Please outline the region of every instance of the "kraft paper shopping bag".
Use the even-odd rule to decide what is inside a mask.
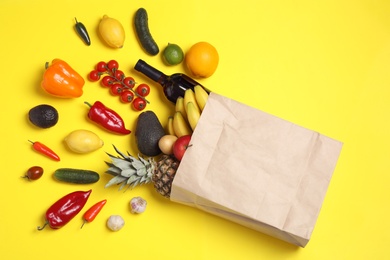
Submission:
[[[195,207],[299,246],[304,247],[310,239],[342,147],[342,143],[318,133],[215,93],[211,93],[191,140],[191,145],[186,152],[174,179],[171,194],[172,201]]]

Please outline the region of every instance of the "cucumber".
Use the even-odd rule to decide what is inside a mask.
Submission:
[[[139,8],[136,13],[135,16],[134,23],[137,35],[140,42],[145,51],[151,55],[157,55],[159,52],[159,48],[155,41],[154,40],[150,32],[148,24],[148,18],[147,11],[143,8]]]
[[[71,183],[82,184],[88,184],[97,182],[100,178],[99,174],[95,172],[90,170],[86,170],[69,168],[59,168],[61,169],[57,169],[54,173],[54,178],[60,181]]]

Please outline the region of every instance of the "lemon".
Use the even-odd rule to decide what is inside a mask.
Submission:
[[[184,54],[181,48],[181,47],[176,44],[172,44],[168,43],[168,44],[164,50],[163,53],[164,60],[165,60],[167,64],[171,65],[175,65],[179,64],[183,61],[184,57]]]
[[[125,32],[123,27],[121,23],[117,20],[106,15],[104,15],[99,24],[98,30],[102,39],[106,42],[107,45],[113,48],[122,48],[125,40]]]
[[[75,130],[72,132],[67,136],[66,136],[64,140],[67,145],[72,152],[80,153],[82,154],[91,152],[96,150],[100,148],[104,145],[104,143],[96,134],[91,131],[82,129],[78,129],[80,130]]]

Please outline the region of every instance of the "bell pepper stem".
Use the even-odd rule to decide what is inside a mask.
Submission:
[[[37,229],[37,230],[41,231],[47,226],[48,222],[49,221],[45,221],[44,225],[42,227],[38,226]]]
[[[84,104],[88,105],[89,107],[93,107],[92,106],[89,102],[85,101]]]

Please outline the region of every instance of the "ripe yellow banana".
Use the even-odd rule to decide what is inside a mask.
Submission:
[[[167,129],[169,135],[175,135],[175,133],[173,127],[173,116],[169,116],[168,118]]]
[[[194,88],[195,97],[198,105],[202,112],[206,104],[208,98],[208,94],[205,89],[201,86],[200,85],[196,85]]]
[[[175,111],[181,112],[183,117],[186,119],[187,119],[187,115],[185,107],[184,98],[180,96],[179,98],[178,96],[175,106]]]
[[[188,121],[193,131],[195,128],[198,122],[200,117],[200,113],[199,112],[196,108],[193,102],[188,102],[187,104],[187,108],[188,116],[187,114]]]
[[[173,120],[173,126],[174,132],[177,137],[182,137],[180,136],[192,134],[192,130],[191,129],[188,125],[186,121],[180,112],[175,112]]]
[[[185,91],[184,98],[184,105],[186,110],[187,116],[188,119],[187,103],[192,102],[197,110],[199,111],[199,113],[201,112],[196,100],[194,91],[192,89],[188,89]]]

